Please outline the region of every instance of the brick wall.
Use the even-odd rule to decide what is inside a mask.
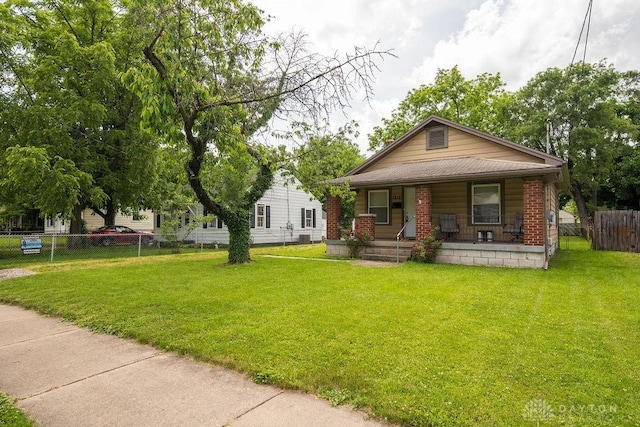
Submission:
[[[524,200],[524,244],[530,246],[544,246],[544,182],[540,179],[526,179],[523,184]]]
[[[429,233],[432,227],[432,190],[430,185],[416,187],[416,210],[415,208],[416,216],[416,235],[418,238]]]
[[[327,195],[327,234],[326,238],[329,240],[339,240],[341,237],[340,227],[341,207],[341,202],[340,198],[332,195]]]
[[[371,241],[375,240],[375,224],[376,214],[359,214],[357,222],[359,230],[363,230],[369,234]]]

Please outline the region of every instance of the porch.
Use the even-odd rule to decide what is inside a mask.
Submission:
[[[409,257],[415,240],[437,227],[439,231],[436,239],[444,242],[436,261],[442,263],[515,267],[546,268],[548,258],[554,254],[557,227],[555,219],[556,201],[555,189],[541,179],[508,179],[496,184],[449,183],[394,187],[382,190],[374,189],[360,189],[356,198],[357,228],[366,231],[373,240],[362,252],[362,259],[394,261],[404,261]],[[340,234],[328,232],[327,251],[329,255],[343,256],[348,254],[339,239]],[[371,195],[383,195],[380,201],[376,201]],[[329,199],[329,217],[334,213]]]
[[[436,260],[437,263],[525,268],[546,268],[546,248],[542,246],[532,246],[523,244],[524,234],[513,234],[508,230],[514,230],[509,223],[501,227],[495,226],[491,227],[476,225],[461,225],[456,233],[439,233],[438,237],[443,243]],[[379,239],[372,241],[362,249],[361,256],[363,260],[402,262],[408,260],[415,242],[415,238],[407,238],[399,235],[397,239]],[[345,240],[326,240],[327,254],[331,256],[350,256]],[[433,223],[438,224],[438,215]]]

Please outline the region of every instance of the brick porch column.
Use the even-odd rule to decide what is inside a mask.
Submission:
[[[375,224],[376,214],[359,214],[357,223],[358,225],[358,229],[366,232],[369,234],[371,241],[375,240]]]
[[[427,185],[416,187],[416,204],[415,208],[416,216],[416,237],[419,238],[429,233],[432,227],[432,193],[431,186]]]
[[[340,228],[341,208],[341,200],[339,197],[328,194],[327,197],[327,240],[340,240],[341,236]]]
[[[524,202],[523,225],[524,223],[524,244],[530,246],[544,246],[544,184],[541,178],[533,178],[531,179],[525,179],[523,184]]]

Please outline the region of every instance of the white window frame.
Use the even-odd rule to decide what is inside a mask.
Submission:
[[[502,221],[502,187],[501,183],[486,183],[482,184],[473,184],[471,188],[471,204],[472,224],[476,225],[500,225]],[[475,198],[476,188],[487,188],[491,187],[497,187],[498,210],[496,220],[495,222],[487,221],[481,221],[482,218],[475,218],[480,215],[476,213],[475,206],[482,206],[483,204],[475,204]],[[483,215],[487,217],[487,214]]]
[[[368,211],[369,214],[374,214],[378,212],[372,212],[372,209],[378,210],[381,209],[386,209],[386,221],[382,222],[377,214],[376,217],[375,224],[382,224],[380,225],[390,224],[389,194],[389,189],[383,189],[381,190],[369,190],[367,195],[368,199],[367,201]],[[386,205],[371,205],[371,197],[372,193],[384,193],[385,195]]]
[[[266,222],[266,209],[264,204],[257,204],[256,207],[256,228],[265,228]]]
[[[309,209],[306,209],[305,212],[305,228],[313,228],[313,210]]]

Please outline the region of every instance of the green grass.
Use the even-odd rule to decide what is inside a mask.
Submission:
[[[0,391],[0,426],[15,427],[35,427],[35,424],[25,416],[23,412],[13,406],[14,399],[4,393],[5,392]]]
[[[138,339],[162,348],[241,370],[258,382],[305,390],[323,397],[335,404],[346,403],[363,408],[376,417],[405,425],[473,425],[496,426],[529,425],[640,425],[640,256],[634,254],[590,251],[585,243],[572,239],[552,262],[548,271],[405,263],[399,267],[380,268],[311,260],[261,257],[259,253],[292,255],[290,251],[323,256],[323,247],[262,248],[253,252],[254,263],[238,266],[225,266],[226,252],[221,252],[49,265],[38,267],[41,274],[0,282],[0,301],[17,304],[62,317],[99,331]],[[550,405],[555,417],[550,420],[531,409],[534,403]]]

